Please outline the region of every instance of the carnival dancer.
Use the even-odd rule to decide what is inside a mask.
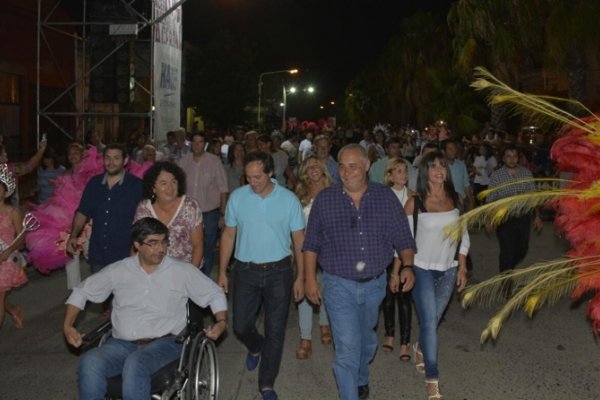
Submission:
[[[17,329],[23,329],[23,308],[19,305],[13,305],[8,301],[7,294],[13,288],[19,287],[23,285],[27,282],[27,277],[21,265],[17,264],[18,257],[15,257],[13,253],[17,251],[23,243],[23,237],[21,236],[15,241],[16,236],[23,229],[22,225],[23,217],[18,208],[11,205],[7,204],[6,199],[14,193],[16,186],[15,178],[8,168],[6,164],[0,164],[0,171],[0,213],[0,322],[0,327],[2,327],[4,321],[5,313],[10,315],[13,319],[14,325]]]

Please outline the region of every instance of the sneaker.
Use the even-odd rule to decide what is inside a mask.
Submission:
[[[362,385],[358,386],[358,398],[361,400],[363,400],[368,399],[369,395],[369,388],[368,384],[366,385]]]
[[[270,389],[268,389],[260,392],[261,396],[263,400],[278,400],[278,398],[277,394],[274,390]]]
[[[252,354],[253,353],[248,352],[246,359],[246,366],[247,370],[251,371],[255,369],[258,365],[260,361],[261,356],[260,353],[256,355]]]

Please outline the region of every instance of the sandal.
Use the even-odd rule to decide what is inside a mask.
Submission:
[[[324,345],[328,345],[332,343],[332,339],[331,330],[329,326],[330,325],[322,325],[320,326],[321,336],[321,343]]]
[[[393,342],[394,339],[393,336],[385,336],[384,338],[384,342],[381,347],[384,352],[389,353],[393,352],[394,349]]]
[[[23,315],[23,309],[21,305],[15,305],[11,314],[10,314],[13,320],[14,325],[16,329],[22,329],[24,328]]]
[[[418,373],[423,374],[425,373],[425,366],[424,361],[423,354],[419,348],[418,343],[418,342],[413,345],[413,351],[415,362],[415,366]]]
[[[428,398],[428,400],[443,400],[444,396],[440,393],[439,386],[439,381],[436,379],[432,380],[425,380],[426,386],[426,391]]]
[[[301,339],[299,347],[296,352],[296,358],[299,359],[305,359],[309,358],[312,353],[312,345],[311,340]]]
[[[400,351],[400,357],[399,355],[400,360],[404,362],[408,362],[411,360],[410,349],[410,344],[408,343],[406,344],[401,344]]]

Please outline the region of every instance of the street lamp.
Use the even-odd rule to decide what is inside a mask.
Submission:
[[[288,70],[280,70],[274,71],[264,72],[259,75],[258,88],[258,96],[257,119],[257,123],[259,128],[261,125],[261,104],[262,84],[263,84],[262,80],[264,76],[269,75],[285,73],[294,74],[298,74],[298,69],[290,69]]]
[[[297,92],[297,88],[292,86],[288,89],[287,90],[285,86],[283,86],[283,100],[281,104],[282,108],[282,132],[285,133],[286,127],[286,117],[287,99],[287,95],[288,93],[292,94]],[[315,90],[313,86],[310,86],[303,90],[303,91],[307,92],[311,94],[314,93]]]
[[[283,86],[283,90],[282,115],[282,133],[285,134],[286,130],[286,118],[287,98],[287,93],[288,91],[285,86]],[[293,94],[298,90],[293,86],[289,88],[289,93]]]

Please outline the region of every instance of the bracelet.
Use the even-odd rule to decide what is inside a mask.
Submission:
[[[215,325],[216,324],[223,322],[227,323],[227,319],[225,318],[218,318],[220,319],[216,319]]]
[[[402,272],[402,270],[409,268],[409,269],[413,269],[413,265],[402,265],[400,268],[400,272]]]

